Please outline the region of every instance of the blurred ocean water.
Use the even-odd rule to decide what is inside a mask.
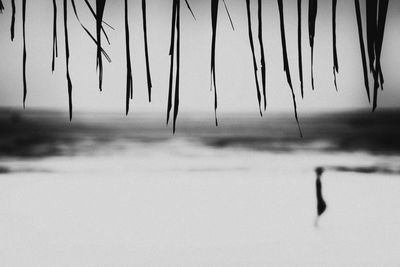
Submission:
[[[301,150],[320,151],[365,152],[371,154],[395,155],[400,153],[400,111],[392,110],[381,111],[374,113],[366,111],[305,115],[301,117],[301,126],[304,133],[304,138],[299,138],[299,134],[291,114],[267,114],[265,118],[243,114],[230,114],[222,115],[220,127],[215,127],[211,118],[201,114],[190,114],[180,118],[176,135],[172,134],[171,128],[165,126],[165,118],[160,115],[132,114],[129,118],[119,114],[77,113],[72,123],[67,119],[64,113],[47,111],[29,111],[25,112],[3,109],[0,113],[0,157],[40,157],[86,153],[102,149],[111,144],[121,147],[134,143],[153,144],[183,139],[189,142],[214,148],[234,148],[252,150],[284,152]]]

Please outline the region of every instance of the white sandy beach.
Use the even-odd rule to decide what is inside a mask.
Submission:
[[[130,149],[119,150],[114,148],[101,154],[53,157],[40,160],[7,160],[7,165],[22,171],[0,175],[0,252],[1,266],[235,266],[400,266],[400,179],[395,175],[348,173],[328,171],[323,175],[323,192],[328,205],[327,211],[321,218],[317,229],[313,224],[316,212],[314,167],[328,164],[367,165],[382,162],[399,162],[396,156],[376,157],[358,153],[317,153],[313,152],[271,153],[232,149],[218,149],[197,145],[176,137],[169,142],[152,144],[131,144]]]

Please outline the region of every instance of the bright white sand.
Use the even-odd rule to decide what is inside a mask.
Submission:
[[[102,155],[51,158],[38,161],[6,162],[14,168],[30,168],[49,169],[51,173],[15,173],[0,175],[0,266],[217,266],[400,266],[400,178],[392,175],[326,172],[323,176],[323,192],[328,205],[327,212],[322,216],[318,229],[313,226],[316,211],[314,170],[316,166],[329,164],[366,165],[389,160],[360,154],[336,154],[288,153],[274,154],[226,149],[218,150],[197,146],[175,139],[169,143],[150,145],[133,145],[129,152],[106,152]],[[399,159],[388,158],[393,162]]]

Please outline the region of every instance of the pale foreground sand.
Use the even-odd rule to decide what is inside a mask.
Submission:
[[[10,161],[3,163],[21,172],[0,175],[0,266],[219,266],[400,266],[400,178],[394,175],[327,172],[323,175],[323,190],[329,208],[320,220],[319,229],[313,226],[316,210],[313,168],[319,165],[333,164],[362,165],[400,161],[394,157],[374,157],[361,154],[319,154],[307,152],[273,154],[243,150],[218,150],[187,144],[183,141],[176,139],[168,143],[134,145],[128,150],[85,156],[49,158],[41,160]],[[26,172],[33,169],[38,172]]]

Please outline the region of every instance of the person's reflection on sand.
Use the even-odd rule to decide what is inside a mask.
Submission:
[[[320,167],[317,167],[315,170],[317,178],[316,179],[316,187],[317,207],[317,215],[314,223],[316,227],[318,226],[318,222],[319,218],[325,211],[327,206],[326,203],[323,198],[322,193],[322,189],[321,178],[323,171],[324,173],[324,168]]]

